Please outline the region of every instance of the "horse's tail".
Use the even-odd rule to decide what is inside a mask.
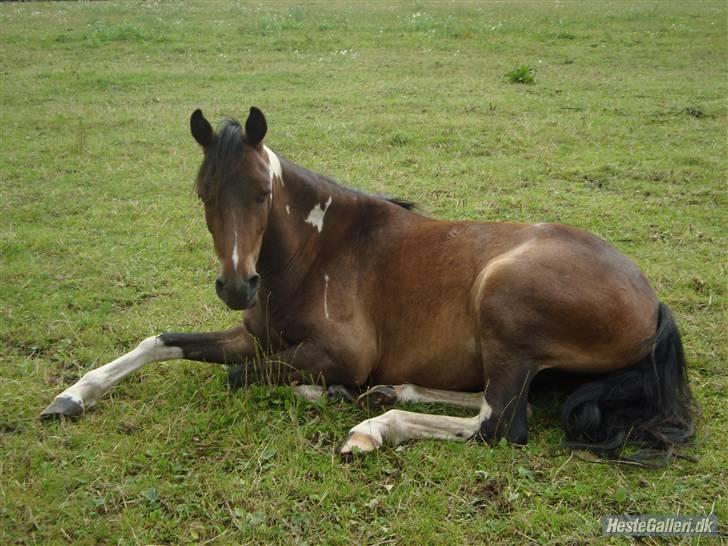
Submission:
[[[687,443],[693,437],[695,406],[687,380],[686,364],[680,334],[669,308],[660,302],[658,310],[657,331],[651,343],[651,350],[641,361],[632,366],[612,372],[579,387],[567,398],[562,411],[562,423],[566,431],[568,448],[589,450],[603,457],[652,466],[666,464],[675,445]],[[623,456],[623,449],[629,445],[643,448],[631,456]]]

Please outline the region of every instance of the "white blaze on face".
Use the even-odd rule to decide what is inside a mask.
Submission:
[[[238,236],[235,218],[233,215],[234,242],[234,246],[232,256],[232,260],[234,269],[237,274],[238,271],[239,258],[238,249]]]
[[[329,314],[327,302],[327,294],[329,282],[329,276],[326,274],[324,274],[325,287],[324,290],[324,307],[325,315],[327,319],[330,319]]]
[[[328,209],[332,203],[332,198],[330,195],[328,199],[323,207],[319,204],[314,205],[308,216],[305,221],[305,222],[310,224],[317,228],[319,233],[322,231],[324,222],[324,217]]]
[[[275,153],[266,146],[264,144],[263,148],[268,156],[269,173],[271,185],[271,188],[275,179],[280,181],[281,185],[285,186],[282,175],[282,168],[279,159]]]

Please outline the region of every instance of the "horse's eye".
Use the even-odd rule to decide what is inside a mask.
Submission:
[[[268,199],[271,194],[271,191],[267,191],[260,193],[257,199],[258,203],[263,203]]]

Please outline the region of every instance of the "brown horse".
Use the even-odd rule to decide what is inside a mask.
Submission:
[[[392,410],[355,426],[338,451],[343,455],[418,438],[494,440],[503,437],[516,444],[527,443],[527,398],[533,377],[548,368],[591,375],[566,400],[561,418],[571,444],[616,457],[627,443],[664,450],[689,440],[693,432],[692,404],[679,332],[667,307],[659,303],[647,280],[633,262],[596,236],[574,228],[555,224],[443,222],[415,213],[410,203],[355,192],[279,157],[263,144],[268,124],[259,109],[252,108],[243,129],[236,121],[224,121],[216,133],[199,109],[191,115],[191,131],[204,153],[196,184],[222,270],[214,288],[230,309],[246,309],[243,324],[228,331],[197,334],[168,333],[146,339],[131,352],[89,373],[57,397],[42,416],[79,415],[128,374],[149,362],[181,358],[234,365],[229,377],[233,386],[261,380],[303,385],[299,390],[310,396],[324,391],[314,385],[339,385],[328,394],[377,385],[360,396],[361,403],[380,404],[407,401],[443,402],[480,409],[476,418],[456,418]]]

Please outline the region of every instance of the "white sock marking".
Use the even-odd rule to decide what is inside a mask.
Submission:
[[[465,418],[415,413],[399,410],[391,410],[379,416],[363,421],[351,429],[349,437],[340,448],[340,453],[345,454],[355,450],[370,451],[380,448],[384,443],[395,446],[409,440],[430,439],[453,440],[465,441],[478,432],[483,422],[492,416],[492,409],[482,395],[479,416]]]
[[[310,212],[305,222],[310,224],[317,228],[319,233],[322,231],[324,222],[324,217],[329,207],[332,203],[332,198],[330,195],[323,208],[320,204],[315,204],[313,208]]]
[[[438,415],[422,414],[398,410],[390,410],[380,416],[363,421],[350,430],[350,440],[354,436],[353,445],[349,445],[349,441],[345,442],[341,449],[342,453],[351,452],[353,447],[366,450],[377,449],[386,443],[395,446],[409,440],[430,439],[453,440],[465,441],[474,435],[479,429],[481,421],[480,416],[465,418]],[[357,439],[357,434],[369,437],[369,442],[363,442],[360,435]],[[367,443],[371,445],[368,449],[363,446]]]
[[[314,385],[297,385],[293,387],[293,390],[296,395],[300,396],[308,401],[314,402],[320,400],[327,394],[323,387]]]
[[[394,385],[394,388],[398,402],[439,403],[474,409],[482,409],[483,399],[483,393],[476,393],[452,391],[437,389],[426,388],[411,384]]]
[[[479,413],[479,418],[481,423],[490,418],[493,412],[492,408],[488,403],[485,397],[485,393],[483,393],[483,398]]]
[[[60,394],[55,398],[69,398],[80,404],[85,410],[94,405],[97,400],[128,375],[145,365],[153,362],[183,358],[183,352],[181,348],[172,346],[165,346],[157,336],[152,336],[144,340],[134,349],[109,363],[88,372],[80,380]]]

